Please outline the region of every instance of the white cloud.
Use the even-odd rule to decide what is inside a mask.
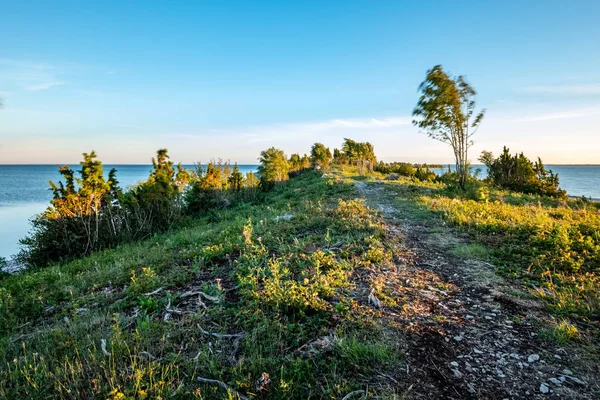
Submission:
[[[522,89],[522,91],[527,93],[544,94],[552,94],[575,95],[593,95],[600,94],[600,84],[575,84],[571,85],[551,85],[529,86]]]
[[[50,89],[54,87],[64,85],[65,83],[66,82],[58,81],[47,81],[49,82],[45,82],[28,86],[26,88],[27,90],[32,91],[34,92],[39,91]]]
[[[48,64],[6,59],[0,59],[0,84],[5,87],[11,87],[15,89],[24,90],[35,92],[49,89],[66,84],[63,80],[58,77],[61,75],[61,69],[55,66]]]
[[[545,121],[549,120],[570,119],[574,119],[587,117],[591,116],[600,115],[600,107],[588,107],[576,110],[561,111],[538,114],[539,115],[532,115],[519,118],[512,120],[515,122],[526,122]]]

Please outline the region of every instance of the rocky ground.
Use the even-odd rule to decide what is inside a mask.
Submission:
[[[384,217],[388,234],[397,238],[404,248],[402,254],[396,257],[396,270],[372,272],[377,275],[391,297],[400,300],[395,304],[381,306],[383,323],[401,333],[399,339],[405,343],[406,369],[398,383],[408,398],[481,399],[596,399],[600,390],[597,362],[586,359],[582,346],[576,345],[562,346],[540,339],[539,332],[544,320],[550,318],[542,303],[528,295],[518,283],[505,281],[496,274],[494,266],[485,262],[454,257],[449,250],[465,239],[448,227],[440,227],[412,217],[410,211],[396,206],[392,194],[383,183],[357,182],[356,186],[371,206],[380,210]]]

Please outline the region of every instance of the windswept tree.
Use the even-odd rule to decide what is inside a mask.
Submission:
[[[437,65],[428,71],[425,80],[420,84],[419,89],[421,95],[413,112],[414,119],[413,123],[425,132],[429,137],[450,145],[453,149],[458,177],[460,186],[464,188],[468,175],[468,150],[473,144],[472,138],[484,117],[485,109],[475,112],[476,105],[475,100],[476,92],[473,87],[468,84],[463,76],[452,79],[444,70],[441,65]]]
[[[332,160],[332,155],[330,149],[321,143],[314,143],[311,149],[311,159],[313,164],[317,167],[327,170]]]
[[[289,165],[286,155],[283,151],[274,147],[268,149],[261,152],[260,163],[258,170],[261,177],[261,183],[263,183],[263,188],[265,189],[273,183],[284,181],[288,179]]]
[[[359,162],[363,162],[367,161],[373,165],[377,163],[376,157],[374,151],[374,147],[371,143],[367,142],[357,142],[349,138],[345,138],[342,148],[342,153],[337,153],[341,158],[352,164]]]

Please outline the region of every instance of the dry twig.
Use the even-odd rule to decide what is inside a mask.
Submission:
[[[229,392],[234,394],[240,398],[238,399],[245,400],[250,400],[250,398],[242,394],[225,383],[221,381],[217,380],[209,379],[201,377],[197,377],[197,380],[202,383],[205,383],[218,386]]]

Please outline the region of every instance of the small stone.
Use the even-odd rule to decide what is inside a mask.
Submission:
[[[569,375],[573,375],[573,372],[570,370],[565,368],[562,372],[564,373],[562,374]]]
[[[561,360],[562,359],[560,355],[555,354],[554,357],[555,358],[559,360]]]
[[[503,371],[498,368],[496,368],[496,372],[498,376],[498,377],[503,378],[505,377],[505,375]]]
[[[454,377],[459,378],[459,379],[462,378],[463,374],[458,370],[456,369],[452,369],[452,371],[454,375]]]
[[[537,354],[531,354],[533,355],[529,355],[528,360],[529,363],[532,363],[538,361],[540,358],[541,357]]]
[[[463,340],[463,336],[462,336],[458,335],[460,336],[455,336],[453,339],[458,342],[462,341]]]
[[[512,358],[518,360],[520,359],[520,355],[515,353],[511,353],[510,356]]]
[[[565,376],[561,376],[558,378],[561,383],[565,382],[566,378]]]
[[[454,361],[449,364],[454,367],[458,367],[459,366],[458,362]]]
[[[557,385],[561,385],[562,383],[559,379],[555,378],[550,378],[549,381],[554,384]]]
[[[478,354],[482,354],[484,353],[476,348],[473,349],[474,353]]]
[[[467,386],[469,392],[473,394],[474,393],[476,393],[476,391],[472,384],[470,383],[468,383]]]
[[[545,394],[549,392],[549,387],[544,383],[543,382],[540,386],[540,392]]]

